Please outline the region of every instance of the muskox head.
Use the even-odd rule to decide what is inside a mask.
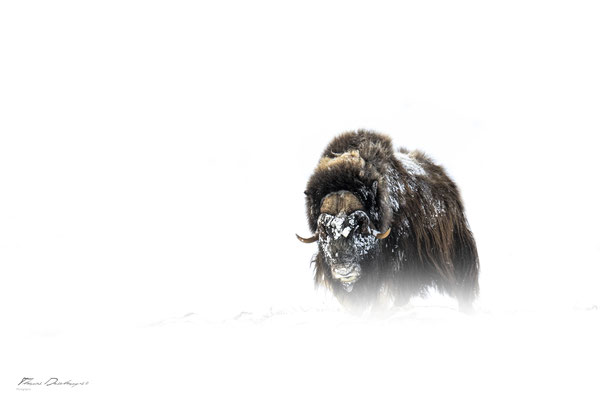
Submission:
[[[377,241],[385,238],[390,234],[390,229],[383,233],[376,230],[358,197],[348,191],[343,190],[327,194],[322,201],[315,234],[309,238],[304,238],[297,236],[300,241],[307,243],[318,241],[320,251],[323,256],[331,274],[331,278],[340,282],[346,291],[350,292],[363,273],[362,265],[374,257],[378,247]]]

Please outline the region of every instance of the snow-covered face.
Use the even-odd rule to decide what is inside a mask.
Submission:
[[[348,213],[342,211],[336,215],[322,213],[318,219],[319,246],[331,271],[332,277],[340,282],[349,293],[362,274],[361,264],[376,248],[377,240],[370,227],[370,219],[362,209]]]

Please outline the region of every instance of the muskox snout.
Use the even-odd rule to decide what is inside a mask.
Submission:
[[[351,282],[356,280],[360,276],[361,270],[360,265],[352,263],[349,264],[344,263],[340,264],[336,264],[332,266],[332,274],[335,279],[339,279],[343,282]]]
[[[333,279],[338,280],[341,284],[344,289],[348,292],[352,291],[354,285],[358,280],[361,276],[361,268],[359,264],[353,263],[346,264],[345,262],[341,264],[334,264],[331,268],[331,272]]]
[[[331,239],[327,242],[330,251],[335,258],[341,263],[347,263],[352,262],[352,258],[353,242],[352,237],[340,237],[336,239]]]

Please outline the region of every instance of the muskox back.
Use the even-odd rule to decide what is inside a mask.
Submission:
[[[342,304],[357,312],[388,303],[390,299],[397,305],[405,304],[411,297],[424,294],[431,287],[457,298],[461,309],[468,310],[478,293],[478,277],[479,265],[475,242],[468,225],[458,188],[441,167],[419,151],[409,152],[402,148],[395,152],[390,137],[367,131],[344,133],[337,137],[328,145],[308,183],[305,193],[309,226],[314,236],[303,241],[319,241],[319,250],[315,258],[315,283],[330,288]]]

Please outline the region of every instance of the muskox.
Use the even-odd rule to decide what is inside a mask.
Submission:
[[[329,288],[344,307],[359,313],[393,305],[400,306],[406,304],[412,297],[426,294],[432,288],[456,298],[461,310],[470,311],[479,290],[478,280],[479,264],[475,241],[466,218],[458,188],[441,166],[437,165],[423,153],[402,148],[395,152],[390,137],[363,130],[339,135],[328,145],[308,183],[305,193],[308,222],[313,235],[309,238],[297,237],[304,243],[318,242],[318,252],[313,260],[315,268],[315,284]]]

